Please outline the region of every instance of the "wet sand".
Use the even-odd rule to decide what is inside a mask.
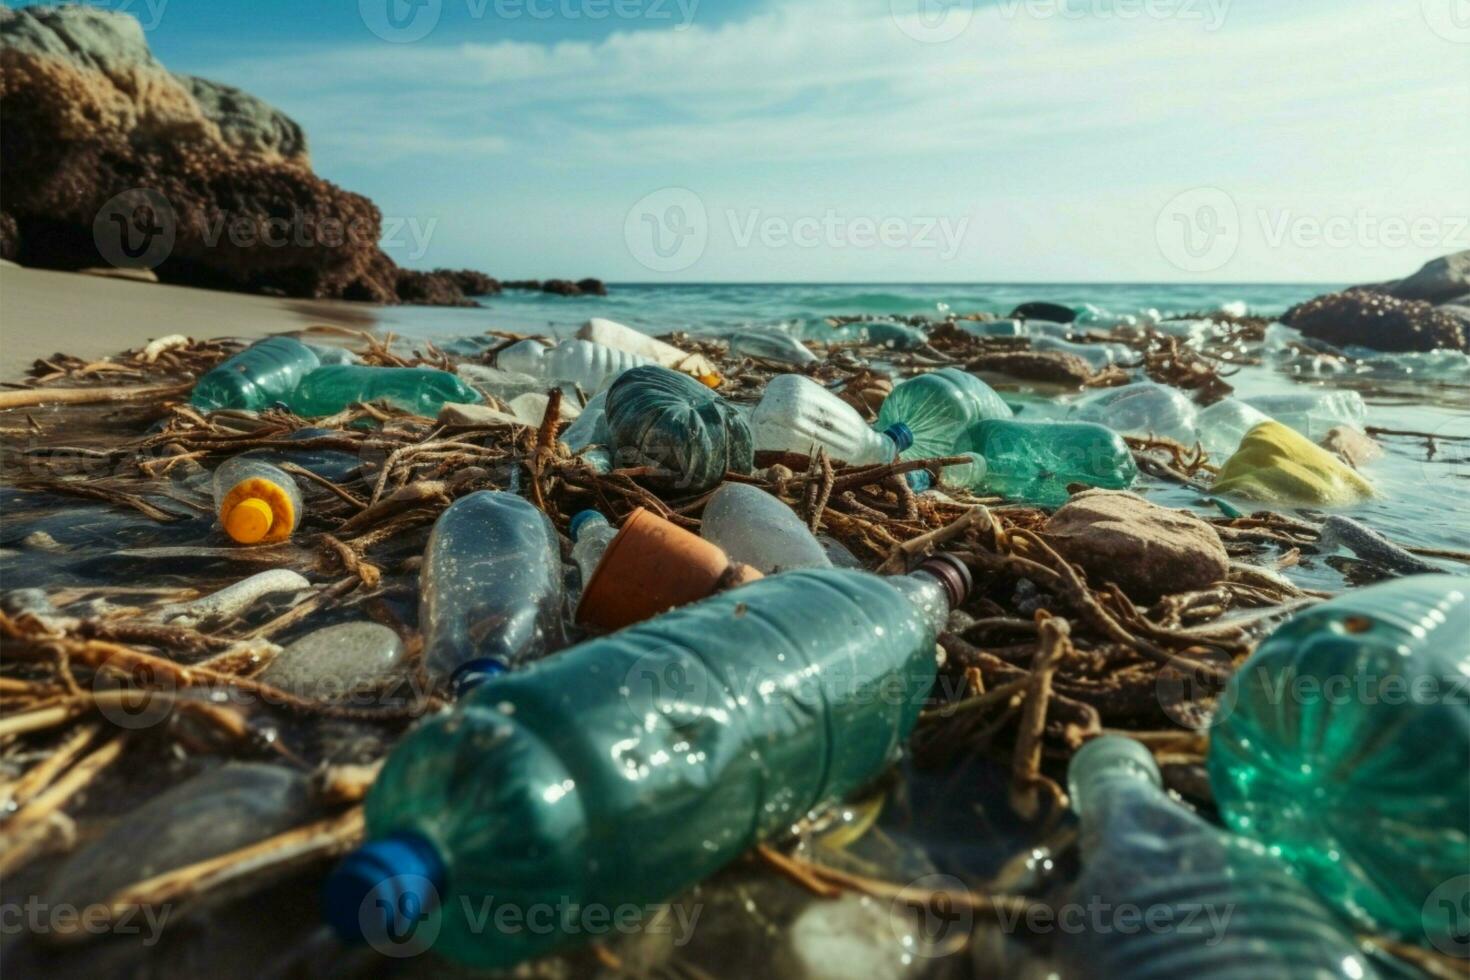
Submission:
[[[7,264],[0,268],[0,381],[19,381],[34,361],[61,352],[87,358],[102,358],[166,335],[181,334],[201,338],[232,336],[254,337],[321,324],[370,329],[377,321],[377,308],[368,304],[282,299],[125,280],[87,274],[26,269]]]

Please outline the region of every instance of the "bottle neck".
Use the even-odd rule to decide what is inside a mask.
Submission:
[[[1122,736],[1105,736],[1091,740],[1074,755],[1068,770],[1068,787],[1072,806],[1085,824],[1094,823],[1127,801],[1166,799],[1162,786],[1162,777],[1151,752],[1139,742]]]
[[[910,601],[924,617],[932,633],[936,636],[945,628],[951,610],[959,606],[969,593],[972,583],[968,569],[956,559],[942,554],[926,559],[912,574],[891,579],[892,584],[907,596]]]

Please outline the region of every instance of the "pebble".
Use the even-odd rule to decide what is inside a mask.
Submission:
[[[313,699],[341,698],[390,678],[405,660],[405,647],[400,637],[392,630],[374,622],[352,622],[318,629],[291,644],[255,679],[290,693]]]

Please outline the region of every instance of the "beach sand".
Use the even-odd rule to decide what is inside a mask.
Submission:
[[[321,324],[370,330],[377,322],[377,308],[368,304],[284,299],[132,281],[95,275],[27,269],[8,264],[0,268],[0,381],[19,382],[34,361],[61,352],[85,358],[100,358],[143,345],[152,339],[176,333],[203,339],[230,336],[249,338]]]

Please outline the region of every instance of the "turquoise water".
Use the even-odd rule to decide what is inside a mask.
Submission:
[[[695,334],[716,334],[742,327],[795,326],[815,318],[846,315],[898,316],[985,312],[1003,316],[1023,301],[1045,300],[1075,307],[1089,306],[1101,324],[1121,317],[1162,318],[1223,309],[1273,317],[1298,302],[1342,287],[1324,284],[612,284],[608,296],[566,298],[531,292],[511,292],[483,299],[477,309],[390,308],[379,312],[380,326],[408,337],[442,340],[496,329],[567,336],[593,315],[611,318],[654,334],[683,330]],[[1304,384],[1357,390],[1369,404],[1369,426],[1470,437],[1470,358],[1455,354],[1373,357],[1342,373],[1315,374],[1310,364],[1242,367],[1230,380],[1241,397],[1289,392]],[[1470,546],[1470,509],[1464,493],[1470,479],[1470,443],[1440,442],[1434,460],[1426,460],[1424,439],[1388,437],[1383,440],[1386,455],[1363,470],[1382,496],[1350,512],[1399,542],[1420,547],[1459,548]],[[1310,560],[1290,574],[1309,585],[1340,588],[1343,578],[1323,562]],[[1146,481],[1142,485],[1164,503],[1180,506],[1198,505],[1198,493]],[[1036,392],[1026,383],[987,378],[1004,396],[1025,401],[1057,398],[1055,392]]]

